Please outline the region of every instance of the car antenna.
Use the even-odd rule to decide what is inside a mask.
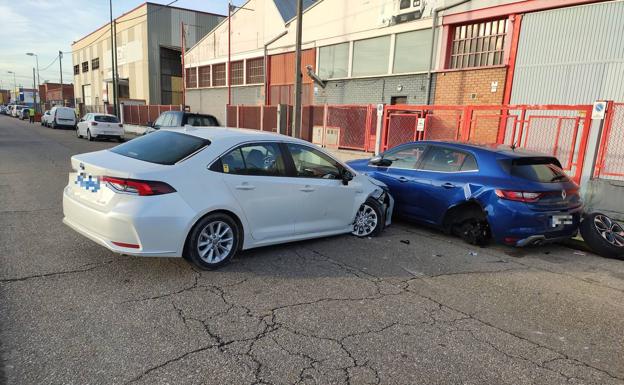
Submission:
[[[511,151],[515,151],[515,150],[517,147],[517,142],[513,142],[510,146],[510,148],[513,150]]]

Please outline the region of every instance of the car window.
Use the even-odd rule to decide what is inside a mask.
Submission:
[[[95,121],[98,122],[114,123],[118,123],[119,121],[117,117],[108,115],[95,115],[94,118]]]
[[[124,156],[152,163],[167,165],[172,165],[178,162],[210,144],[209,140],[182,133],[169,131],[157,131],[150,135],[142,136],[112,148],[110,151]]]
[[[228,174],[264,176],[286,176],[284,159],[277,143],[259,143],[246,145],[236,148],[220,158],[219,162],[212,166],[210,170],[221,172]]]
[[[211,116],[195,115],[188,115],[187,118],[187,122],[186,124],[193,126],[199,126],[203,127],[208,126],[218,126],[218,124],[215,118]]]
[[[396,168],[415,169],[425,150],[426,146],[422,144],[415,144],[413,145],[408,145],[386,151],[383,156],[384,159],[392,161],[390,168]]]
[[[336,161],[319,151],[307,146],[296,144],[287,144],[288,148],[294,164],[297,176],[300,177],[313,178],[336,179],[340,179],[340,171],[342,167]]]
[[[466,166],[466,170],[468,170],[472,167],[470,163],[473,163],[476,170],[476,162],[470,154],[460,151],[448,148],[436,146],[432,146],[425,155],[421,169],[429,171],[448,172],[456,172],[461,170],[465,161],[470,158]]]
[[[182,126],[182,120],[183,114],[174,112],[170,112],[169,114],[171,119],[169,122],[168,126],[174,127],[178,127]]]
[[[460,171],[478,171],[478,165],[474,156],[470,154],[465,154],[465,157],[462,166],[460,167]]]
[[[160,127],[160,126],[164,126],[165,119],[167,118],[168,114],[169,113],[164,113],[160,115],[154,123],[154,125]]]
[[[569,181],[569,178],[561,168],[559,163],[555,158],[539,157],[535,157],[533,158],[522,158],[513,160],[509,169],[509,173],[514,176],[529,180],[543,183],[564,182]]]

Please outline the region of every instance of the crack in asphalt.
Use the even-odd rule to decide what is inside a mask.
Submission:
[[[91,267],[83,269],[78,269],[47,273],[27,276],[15,278],[0,279],[0,283],[8,283],[17,282],[40,278],[44,278],[61,275],[80,273],[91,271],[98,268],[103,267],[113,262],[113,260],[109,260]]]

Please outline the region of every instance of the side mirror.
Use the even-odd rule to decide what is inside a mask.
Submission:
[[[347,169],[343,169],[341,173],[342,184],[346,186],[354,177],[354,175],[348,170]]]
[[[371,165],[383,167],[387,167],[391,165],[392,163],[392,161],[383,158],[383,157],[379,155],[370,159],[369,164]]]
[[[147,122],[147,126],[150,127],[152,127],[153,129],[154,125],[154,122]]]

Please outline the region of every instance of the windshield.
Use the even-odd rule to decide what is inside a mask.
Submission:
[[[209,140],[181,133],[169,131],[158,131],[151,134],[140,137],[115,147],[109,150],[115,153],[132,158],[152,163],[167,165],[172,165],[176,163],[210,144]]]
[[[106,115],[95,115],[94,120],[97,122],[117,123],[119,122],[118,118],[114,116]]]

